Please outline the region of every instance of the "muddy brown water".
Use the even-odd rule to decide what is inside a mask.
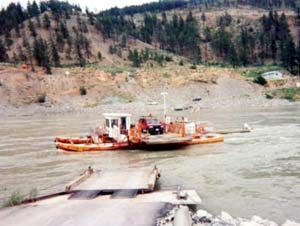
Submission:
[[[101,113],[88,113],[42,116],[0,117],[0,204],[4,203],[13,191],[19,191],[25,196],[29,194],[32,189],[37,189],[39,195],[62,191],[65,184],[77,176],[88,166],[103,170],[156,165],[162,170],[162,177],[159,182],[162,189],[173,189],[180,185],[184,188],[195,188],[203,199],[203,207],[216,214],[223,210],[236,217],[248,217],[256,215],[276,221],[280,223],[287,219],[300,221],[300,110],[299,106],[277,107],[265,109],[205,110],[188,117],[207,121],[216,128],[239,128],[246,122],[254,128],[253,133],[226,135],[224,143],[198,146],[191,146],[180,150],[155,152],[134,150],[130,151],[91,153],[67,153],[56,150],[53,140],[58,135],[85,135],[89,129],[102,122]]]

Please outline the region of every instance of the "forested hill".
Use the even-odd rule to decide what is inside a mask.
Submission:
[[[51,67],[78,65],[84,67],[86,63],[125,64],[131,64],[136,67],[141,67],[145,61],[152,60],[161,66],[166,62],[173,60],[168,53],[172,53],[179,56],[181,65],[183,60],[196,64],[226,64],[234,66],[241,66],[271,64],[282,65],[294,74],[299,74],[300,68],[300,48],[298,34],[300,23],[299,3],[295,0],[212,0],[162,1],[136,6],[125,7],[121,9],[115,8],[96,13],[65,2],[51,1],[43,1],[38,4],[34,1],[24,8],[19,4],[12,3],[0,12],[0,62],[5,62],[30,65],[33,70],[36,65],[43,67],[47,73],[51,73]]]

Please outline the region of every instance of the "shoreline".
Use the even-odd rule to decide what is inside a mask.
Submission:
[[[0,113],[1,117],[23,117],[30,116],[53,115],[76,114],[94,113],[115,112],[126,112],[134,114],[140,114],[142,115],[148,112],[153,112],[159,114],[163,112],[163,104],[160,103],[156,105],[149,105],[140,101],[135,101],[130,103],[126,103],[116,102],[108,104],[100,104],[94,107],[85,107],[77,106],[72,104],[60,105],[34,104],[17,106],[7,105],[0,105]],[[296,106],[300,106],[300,101],[293,102],[282,99],[268,99],[263,97],[251,98],[240,98],[223,100],[217,99],[207,99],[191,105],[187,105],[189,109],[180,111],[176,111],[168,107],[168,113],[172,115],[196,113],[201,113],[201,111],[214,110],[238,109],[247,111],[247,109],[260,108],[285,107]]]

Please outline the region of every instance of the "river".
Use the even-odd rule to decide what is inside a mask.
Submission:
[[[162,172],[160,183],[162,189],[172,189],[180,185],[184,188],[195,188],[203,199],[203,207],[216,214],[223,210],[236,217],[249,217],[256,215],[282,223],[287,219],[300,221],[300,110],[299,106],[263,108],[258,109],[204,110],[189,117],[211,122],[215,128],[239,128],[246,122],[254,128],[253,133],[226,135],[224,143],[198,146],[191,146],[182,150],[157,152],[141,151],[108,152],[96,153],[67,153],[56,150],[53,141],[56,135],[84,135],[93,127],[101,122],[101,113],[86,113],[39,116],[7,117],[0,117],[0,204],[5,201],[13,191],[19,191],[25,196],[33,189],[37,189],[39,195],[61,191],[66,183],[73,179],[90,165],[96,169],[115,169],[127,167],[133,167],[157,165]]]

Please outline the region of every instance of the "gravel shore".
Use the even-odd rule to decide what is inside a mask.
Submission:
[[[119,98],[109,96],[101,102],[91,106],[86,106],[84,97],[71,97],[67,96],[62,99],[60,104],[54,104],[48,99],[45,103],[39,104],[35,103],[26,105],[14,106],[0,102],[0,115],[13,117],[17,116],[40,115],[53,115],[86,113],[87,112],[93,113],[94,112],[98,114],[102,112],[128,112],[137,115],[143,115],[150,112],[155,113],[162,112],[163,106],[163,99],[160,92],[168,92],[167,100],[168,112],[174,112],[174,108],[183,109],[185,114],[189,112],[199,112],[203,109],[213,110],[216,109],[233,109],[237,108],[245,110],[252,107],[257,107],[266,108],[274,106],[283,106],[300,105],[300,102],[292,102],[282,99],[267,99],[264,95],[262,88],[244,81],[232,79],[226,77],[218,80],[218,84],[210,85],[192,82],[183,86],[178,87],[166,86],[136,90],[135,99],[129,102]],[[192,101],[196,98],[201,99],[200,101]]]

